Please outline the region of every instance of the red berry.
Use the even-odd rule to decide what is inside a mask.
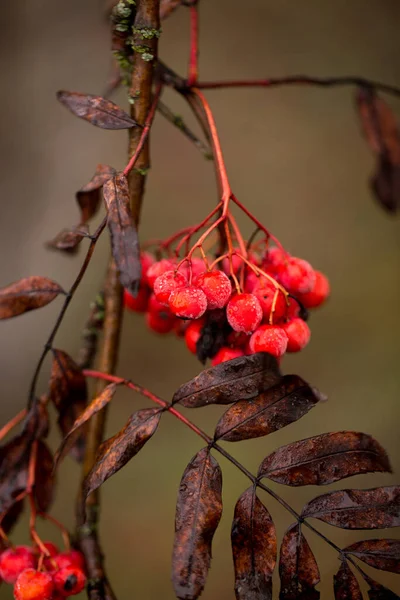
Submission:
[[[277,247],[271,247],[267,252],[264,258],[263,263],[263,267],[268,270],[272,272],[276,272],[279,267],[285,264],[288,258],[288,254],[281,249]]]
[[[205,264],[202,258],[195,257],[191,259],[191,265],[190,267],[188,261],[185,261],[179,269],[182,274],[186,276],[187,280],[190,280],[190,273],[192,277],[192,281],[194,281],[196,277],[205,271]]]
[[[254,294],[241,293],[232,297],[227,306],[227,319],[233,330],[240,332],[251,333],[258,327],[262,320],[263,312],[258,298]]]
[[[191,353],[196,354],[197,352],[197,343],[201,335],[202,330],[204,326],[204,319],[198,319],[200,320],[192,321],[187,327],[185,333],[185,342],[188,349]]]
[[[149,328],[157,333],[161,334],[165,334],[171,332],[174,328],[176,321],[174,317],[166,307],[162,307],[166,310],[163,312],[147,312],[145,316],[146,323]]]
[[[286,319],[289,321],[299,316],[300,312],[300,306],[296,299],[292,297],[289,297],[288,300],[289,300],[289,304],[287,308]]]
[[[196,286],[188,286],[186,287],[174,290],[171,295],[169,301],[169,306],[172,313],[181,318],[196,319],[203,315],[207,308],[207,298],[204,292]]]
[[[170,270],[164,273],[157,278],[154,283],[154,294],[157,300],[164,305],[168,305],[168,301],[171,294],[173,290],[186,286],[188,282],[185,276],[178,271]]]
[[[295,257],[290,257],[283,266],[282,264],[278,269],[277,274],[280,281],[285,288],[295,295],[301,293],[307,293],[312,289],[315,283],[315,273],[311,265],[305,260]]]
[[[154,257],[149,253],[148,252],[144,252],[140,254],[141,267],[142,271],[141,280],[141,284],[144,285],[148,285],[148,283],[147,272],[150,267],[155,261]]]
[[[281,327],[272,325],[261,325],[253,334],[250,339],[249,346],[251,353],[266,352],[276,357],[282,356],[286,351],[288,340],[286,333]]]
[[[0,556],[0,578],[7,583],[14,583],[18,577],[24,570],[36,568],[36,557],[32,548],[25,546],[18,546],[14,549],[10,548],[5,550]]]
[[[280,321],[285,317],[287,310],[287,306],[285,297],[282,291],[281,291],[270,281],[262,277],[254,290],[254,294],[258,299],[261,305],[263,312],[263,317],[266,323],[269,323],[273,307],[272,320],[274,324]]]
[[[244,290],[248,293],[252,293],[257,286],[260,280],[260,276],[256,275],[252,270],[248,269],[245,276],[244,286]]]
[[[230,280],[224,272],[217,270],[214,271],[204,272],[197,277],[194,283],[198,287],[205,293],[208,303],[208,309],[212,309],[223,308],[228,302],[232,293],[232,286]]]
[[[247,346],[249,340],[249,336],[247,333],[241,332],[231,331],[228,336],[226,340],[228,345],[234,348],[243,348]]]
[[[146,273],[147,283],[150,288],[153,288],[155,280],[161,275],[167,271],[174,269],[175,265],[173,261],[168,259],[163,259],[153,263],[148,269]]]
[[[222,347],[213,358],[211,362],[214,367],[219,364],[239,357],[244,356],[244,352],[237,348]]]
[[[53,579],[55,590],[65,597],[76,595],[84,589],[86,582],[86,576],[80,568],[76,566],[65,566],[53,574]]]
[[[51,557],[44,560],[44,565],[46,569],[50,572],[54,572],[65,567],[75,566],[85,571],[85,560],[83,556],[79,551],[75,550],[71,550],[70,552],[63,552]]]
[[[287,349],[288,352],[297,352],[303,349],[308,343],[311,337],[311,333],[309,328],[306,322],[299,318],[295,318],[282,326],[288,338]]]
[[[298,295],[299,299],[303,304],[307,308],[315,308],[319,306],[326,301],[330,293],[330,286],[328,278],[322,273],[318,271],[315,271],[315,282],[313,288],[307,293]]]
[[[128,290],[124,289],[124,305],[127,309],[132,311],[141,313],[146,312],[147,309],[150,292],[148,288],[142,285],[140,285],[138,292],[135,298]]]
[[[47,550],[49,552],[49,556],[52,557],[58,554],[59,554],[59,549],[54,543],[50,542],[44,542],[43,545]],[[41,554],[41,551],[39,547],[35,547],[35,551],[39,554]]]
[[[232,256],[232,269],[234,274],[237,274],[243,263],[242,259],[237,255],[235,254],[233,255]],[[222,260],[222,268],[225,273],[229,275],[231,274],[231,265],[230,261],[228,257],[227,257]],[[238,250],[237,248],[234,250]]]
[[[74,549],[67,553],[63,553],[71,560],[71,564],[78,567],[83,571],[86,572],[86,564],[84,555],[79,551]]]
[[[51,600],[54,589],[52,577],[49,573],[44,572],[40,572],[32,568],[28,568],[19,575],[14,586],[14,596],[15,600]]]

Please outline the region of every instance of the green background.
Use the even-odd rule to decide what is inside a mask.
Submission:
[[[400,452],[399,433],[399,222],[390,218],[374,203],[366,183],[373,169],[373,158],[361,137],[351,89],[293,88],[211,91],[207,95],[215,112],[231,183],[236,194],[294,254],[303,257],[328,274],[333,288],[330,303],[311,317],[312,344],[301,354],[284,358],[283,371],[298,373],[329,395],[329,402],[320,404],[306,418],[267,438],[225,446],[253,472],[266,455],[281,444],[331,430],[353,429],[373,434],[390,453],[395,475],[360,476],[328,488],[388,486],[399,480]],[[122,168],[126,162],[127,132],[104,132],[74,118],[54,98],[58,88],[101,94],[111,62],[108,50],[108,33],[98,0],[27,0],[2,6],[0,127],[1,175],[1,286],[27,275],[47,275],[68,288],[77,273],[82,257],[71,258],[47,251],[42,243],[79,219],[73,193],[89,180],[98,161]],[[318,76],[355,74],[400,85],[399,2],[386,0],[321,1],[202,1],[201,6],[201,72],[202,80],[265,77],[304,73]],[[107,554],[106,563],[119,600],[174,599],[169,576],[176,494],[183,469],[201,445],[198,439],[171,416],[165,414],[157,435],[124,470],[103,486],[100,534]],[[152,164],[142,218],[141,239],[168,236],[178,229],[201,220],[217,200],[212,166],[169,124],[158,115],[152,136]],[[118,373],[149,387],[168,400],[179,385],[200,372],[200,366],[179,340],[148,333],[141,316],[127,314],[124,323]],[[35,363],[62,302],[58,300],[45,309],[1,324],[1,424],[23,407]],[[224,479],[224,515],[214,540],[212,568],[203,597],[207,600],[234,599],[229,533],[234,503],[249,482],[221,457]],[[104,235],[55,343],[75,357],[88,308],[101,283],[109,250],[108,238]],[[162,25],[161,57],[184,74],[188,50],[188,13],[183,9]],[[79,475],[78,467],[68,458],[59,471],[59,487],[53,515],[73,526],[73,506]],[[108,424],[108,434],[116,433],[133,410],[149,405],[139,397],[121,390],[115,397]],[[332,577],[339,565],[336,556],[315,537],[308,536],[321,568],[323,598],[332,599]],[[395,532],[348,532],[317,524],[340,545],[363,538],[399,535]],[[327,488],[280,489],[281,494],[299,511],[306,501]],[[223,408],[212,407],[191,412],[189,416],[210,433]],[[280,538],[291,521],[278,505],[260,493],[276,523]],[[191,122],[184,104],[167,89],[163,100]],[[375,572],[376,577],[400,593],[400,578]],[[27,541],[25,520],[15,531],[15,541]],[[46,391],[48,364],[40,381],[40,391]],[[0,588],[1,600],[11,598],[10,588]],[[238,219],[244,231],[251,232],[245,219]],[[44,525],[43,536],[50,538],[53,530]],[[123,91],[114,98],[126,107]],[[400,102],[390,100],[399,115]],[[54,449],[59,442],[55,433],[51,439]]]

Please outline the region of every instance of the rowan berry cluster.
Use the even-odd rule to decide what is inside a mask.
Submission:
[[[146,321],[150,329],[162,334],[173,332],[183,337],[189,350],[203,362],[210,357],[213,365],[247,354],[266,352],[278,358],[289,352],[298,352],[308,344],[311,335],[307,322],[308,310],[320,306],[329,295],[329,283],[325,275],[313,269],[307,261],[290,255],[281,247],[273,246],[260,251],[256,245],[247,251],[245,256],[234,249],[210,262],[204,254],[202,258],[194,257],[189,253],[183,260],[173,257],[156,260],[147,251],[141,255],[142,275],[139,291],[135,297],[126,290],[124,298],[125,306],[132,311],[145,313]]]
[[[43,544],[41,551],[36,547],[18,546],[4,550],[0,555],[0,579],[6,583],[14,586],[14,600],[61,600],[79,593],[84,589],[86,581],[84,556],[78,551],[73,549],[62,553],[51,541]],[[46,549],[46,554],[42,551]]]

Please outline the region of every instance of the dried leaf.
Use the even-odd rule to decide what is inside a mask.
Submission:
[[[111,130],[130,129],[138,124],[123,110],[110,100],[95,95],[64,91],[59,91],[56,98],[76,116],[85,120],[98,127]]]
[[[83,223],[85,223],[93,217],[97,212],[101,202],[101,191],[103,186],[106,181],[113,177],[116,173],[115,169],[108,165],[98,164],[94,175],[88,183],[76,192],[76,199],[81,211],[81,218]]]
[[[334,586],[335,600],[362,600],[362,595],[359,584],[355,576],[345,561],[342,561],[340,568],[334,577]]]
[[[235,592],[237,600],[263,600],[272,599],[272,575],[276,564],[277,546],[276,530],[269,512],[256,495],[254,487],[249,487],[240,497],[235,507],[231,536],[235,575]]]
[[[34,493],[37,507],[42,512],[47,512],[51,505],[53,500],[54,494],[55,479],[53,471],[53,456],[49,448],[43,441],[39,441],[37,449],[35,480]]]
[[[89,230],[86,224],[82,224],[77,226],[70,229],[63,229],[54,239],[47,242],[46,246],[50,248],[59,250],[73,254],[72,253],[76,252],[81,241],[89,235]]]
[[[128,289],[135,292],[140,281],[141,273],[141,267],[139,245],[137,231],[133,221],[129,205],[130,201],[127,178],[121,173],[105,183],[103,187],[103,193],[108,212],[108,226],[110,231],[113,256],[119,271],[121,284]]]
[[[315,485],[325,485],[358,474],[376,472],[392,472],[387,454],[377,441],[367,434],[349,431],[323,434],[289,444],[280,448],[265,458],[261,465],[258,473],[259,477],[266,477],[279,483],[292,486]]]
[[[174,395],[173,401],[189,408],[195,408],[211,404],[229,404],[239,400],[244,400],[252,398],[276,384],[282,378],[276,359],[267,353],[259,353],[250,356],[246,356],[234,359],[204,370],[195,378],[181,386]]]
[[[400,205],[400,165],[394,165],[388,161],[386,157],[381,157],[378,162],[376,171],[370,182],[371,188],[380,204],[384,208],[390,213],[395,213]]]
[[[8,511],[13,505],[17,496],[26,489],[28,478],[28,468],[33,438],[26,435],[21,434],[15,436],[0,448],[0,516]]]
[[[302,518],[313,517],[332,525],[346,529],[379,529],[400,526],[400,486],[389,486],[365,490],[351,489],[335,491],[317,497],[306,504],[302,512]]]
[[[400,600],[400,596],[399,596],[389,589],[382,585],[376,582],[369,577],[368,576],[364,576],[370,586],[368,593],[370,600]]]
[[[260,437],[271,433],[288,425],[304,416],[318,402],[318,398],[314,393],[312,389],[306,382],[296,375],[286,375],[275,385],[252,400],[239,400],[223,414],[218,423],[215,432],[215,439],[222,439],[226,441],[238,441]]]
[[[204,448],[193,458],[185,470],[180,485],[176,510],[175,525],[175,535],[173,553],[173,566],[172,579],[176,596],[180,599],[191,600],[198,598],[204,587],[211,560],[211,550],[212,540],[222,514],[222,472],[217,462],[210,454],[208,448]]]
[[[367,564],[375,568],[395,573],[400,573],[400,540],[392,539],[370,539],[357,542],[345,548],[344,552],[355,556]]]
[[[132,414],[128,421],[121,431],[101,444],[97,452],[94,464],[84,481],[82,487],[84,499],[108,479],[122,468],[137,454],[156,431],[161,417],[160,409],[155,408],[140,410]]]
[[[316,560],[308,543],[301,531],[300,525],[296,523],[290,526],[283,537],[280,553],[279,570],[281,585],[279,600],[318,600],[321,594],[314,588],[320,582],[320,574]]]
[[[7,512],[1,519],[1,527],[6,534],[9,534],[18,521],[23,512],[24,504],[23,498],[21,501],[15,502]],[[6,547],[5,542],[0,538],[0,554]]]
[[[87,399],[87,389],[86,380],[79,368],[68,354],[60,350],[53,350],[53,360],[51,374],[49,395],[58,412],[58,424],[64,438],[67,435],[80,415],[82,414],[86,407]],[[82,460],[84,455],[85,439],[83,432],[76,442],[74,448],[70,451],[76,460]]]
[[[60,294],[65,294],[64,290],[55,282],[47,278],[38,276],[32,276],[20,280],[4,288],[0,289],[0,319],[6,319],[17,316],[34,309],[40,308],[48,304]]]
[[[105,388],[101,394],[92,401],[74,423],[71,429],[66,436],[63,441],[55,456],[55,464],[57,464],[67,453],[73,443],[76,439],[76,431],[89,420],[93,416],[105,407],[112,399],[117,388],[117,384],[112,383],[105,387]]]

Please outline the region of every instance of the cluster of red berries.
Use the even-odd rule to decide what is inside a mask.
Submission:
[[[61,600],[79,593],[84,589],[86,584],[85,563],[83,555],[78,550],[71,550],[67,552],[61,552],[51,541],[44,544],[47,551],[47,557],[43,556],[38,549],[27,546],[19,546],[4,550],[0,555],[0,581],[14,585],[14,600]]]
[[[245,260],[236,253],[214,262],[215,267],[210,269],[203,259],[195,257],[181,261],[169,258],[156,261],[149,253],[142,253],[142,276],[139,291],[136,297],[125,291],[125,306],[132,311],[145,313],[148,326],[158,333],[174,332],[185,338],[188,349],[203,361],[211,357],[213,365],[247,354],[266,352],[279,358],[286,352],[298,352],[308,344],[310,337],[310,330],[306,322],[309,309],[320,306],[329,295],[329,282],[323,273],[314,270],[307,261],[290,255],[280,248],[271,247],[261,255],[251,250]]]

